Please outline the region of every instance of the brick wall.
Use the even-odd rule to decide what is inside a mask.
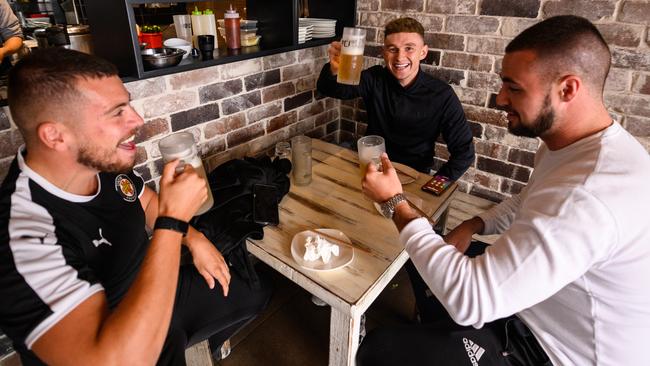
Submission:
[[[286,140],[295,135],[304,134],[330,141],[338,141],[339,119],[339,101],[323,98],[314,93],[318,71],[327,60],[326,45],[279,54],[128,83],[126,85],[133,99],[132,104],[145,120],[145,125],[136,136],[138,152],[135,168],[151,186],[155,186],[162,170],[162,162],[157,144],[158,140],[171,132],[184,130],[192,132],[197,140],[206,168],[210,169],[231,158],[263,154],[271,149],[277,141]],[[0,177],[4,177],[9,164],[22,141],[20,134],[10,120],[8,108],[0,108]]]
[[[474,133],[477,159],[461,180],[461,189],[475,195],[498,201],[511,194],[519,192],[530,176],[534,153],[539,145],[538,139],[518,138],[507,133],[507,122],[503,114],[494,108],[495,98],[500,86],[498,73],[506,44],[524,28],[553,15],[572,14],[586,17],[596,24],[611,47],[613,64],[606,86],[605,102],[612,115],[650,151],[650,1],[597,0],[357,0],[357,25],[368,30],[367,65],[382,63],[381,46],[383,42],[383,27],[386,22],[397,17],[407,15],[418,19],[425,26],[425,40],[430,50],[422,68],[427,72],[451,84],[460,98]],[[366,113],[360,100],[341,103],[341,142],[352,141],[365,132]],[[449,155],[441,142],[436,149],[436,155],[443,160]]]

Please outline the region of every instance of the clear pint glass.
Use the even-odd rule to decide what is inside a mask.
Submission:
[[[339,62],[339,68],[337,78],[338,83],[353,85],[358,85],[360,81],[360,77],[363,66],[363,57],[366,33],[365,29],[345,27],[343,32],[343,36],[341,40],[342,47]]]
[[[293,168],[292,172],[294,178],[293,183],[299,186],[308,185],[312,179],[312,164],[311,157],[312,151],[311,138],[303,135],[296,136],[291,139],[292,160]]]
[[[179,167],[181,167],[185,164],[190,164],[196,170],[197,174],[205,180],[208,187],[208,197],[199,209],[195,215],[203,214],[211,208],[213,204],[213,197],[209,185],[204,167],[200,158],[197,152],[197,148],[192,134],[188,132],[181,132],[170,135],[164,138],[159,141],[159,147],[164,163],[167,163],[176,159],[181,160]]]
[[[360,138],[357,142],[357,146],[359,159],[359,165],[361,180],[365,176],[368,164],[372,163],[379,167],[381,163],[381,155],[385,150],[385,142],[383,137],[375,135],[371,135]]]

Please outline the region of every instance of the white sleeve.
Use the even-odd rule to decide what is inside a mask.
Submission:
[[[595,263],[607,257],[616,244],[617,238],[611,213],[598,199],[581,189],[567,189],[562,201],[558,202],[557,190],[548,190],[527,198],[526,207],[519,211],[515,221],[483,255],[473,258],[466,257],[451,245],[445,244],[424,219],[414,220],[405,227],[400,234],[400,239],[423,279],[457,323],[479,328],[485,323],[510,315],[543,301],[582,275]]]
[[[516,212],[518,211],[520,204],[520,195],[514,195],[490,209],[478,215],[484,223],[484,231],[479,234],[486,235],[498,234],[502,233],[508,229],[515,218]]]

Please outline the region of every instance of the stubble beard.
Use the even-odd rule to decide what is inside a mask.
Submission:
[[[536,138],[541,136],[545,132],[551,128],[555,119],[555,114],[551,105],[550,94],[547,94],[545,98],[544,103],[537,117],[530,128],[520,122],[517,126],[513,126],[511,122],[508,125],[508,131],[514,135],[524,137]]]
[[[79,150],[77,158],[77,162],[83,165],[97,170],[101,172],[114,173],[126,173],[132,171],[135,161],[126,163],[121,162],[116,159],[115,152],[111,152],[100,148],[94,148],[87,146],[82,146]]]

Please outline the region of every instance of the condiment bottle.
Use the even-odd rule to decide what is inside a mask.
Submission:
[[[195,10],[191,12],[192,33],[193,47],[198,49],[198,45],[197,36],[206,33],[203,33],[202,20],[202,12],[195,6]]]
[[[230,9],[225,11],[227,12],[224,15],[224,23],[226,35],[226,41],[228,49],[237,49],[241,48],[240,27],[240,18],[238,12],[234,9],[230,3]]]
[[[193,37],[194,47],[198,49],[197,35],[213,35],[215,38],[215,48],[218,48],[217,39],[216,40],[217,35],[216,22],[213,11],[209,9],[207,9],[202,12],[195,6],[195,10],[191,13],[191,17],[193,32]]]

